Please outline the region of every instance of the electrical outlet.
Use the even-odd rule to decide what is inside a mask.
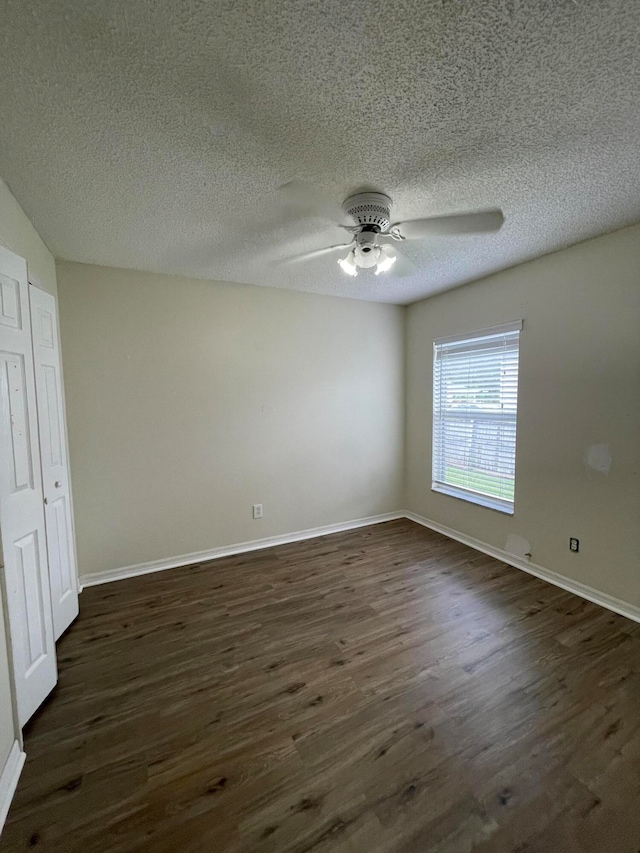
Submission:
[[[263,505],[261,504],[256,504],[254,505],[253,506],[253,519],[261,519],[263,516]]]
[[[571,537],[569,541],[569,546],[571,551],[576,553],[579,552],[579,540],[576,538]]]

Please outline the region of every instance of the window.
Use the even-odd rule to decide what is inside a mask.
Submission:
[[[516,434],[519,341],[522,320],[464,335],[437,339],[434,343],[433,408],[433,450],[432,489],[456,497],[511,514],[514,507]]]

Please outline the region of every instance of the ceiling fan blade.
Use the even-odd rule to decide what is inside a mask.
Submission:
[[[249,208],[228,215],[228,232],[224,237],[225,250],[232,256],[246,250],[247,238],[251,241],[253,249],[260,252],[264,249],[281,243],[284,235],[293,228],[300,230],[304,222],[323,220],[338,230],[345,217],[340,205],[323,189],[292,179],[269,192],[251,201]],[[332,235],[328,232],[326,239],[331,241]],[[339,238],[338,234],[334,232],[333,239]]]
[[[277,195],[279,203],[293,212],[297,211],[309,216],[313,216],[333,222],[337,227],[341,224],[345,217],[340,203],[323,189],[314,186],[297,180],[292,180],[278,187]]]
[[[397,230],[404,239],[419,239],[434,236],[443,236],[490,233],[498,231],[502,226],[504,219],[502,211],[495,209],[475,213],[461,214],[412,220],[396,223],[391,226],[389,231]]]
[[[350,249],[353,245],[353,241],[343,244],[339,244],[299,254],[278,260],[276,263],[287,265],[293,264],[316,258],[335,251]]]

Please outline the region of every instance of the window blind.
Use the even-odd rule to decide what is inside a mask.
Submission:
[[[514,501],[519,349],[519,340],[522,320],[465,335],[438,339],[434,343],[433,402],[433,450],[432,489],[513,514]]]

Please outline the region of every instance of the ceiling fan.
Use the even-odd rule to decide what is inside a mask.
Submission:
[[[499,230],[504,222],[504,216],[498,208],[479,212],[418,219],[391,223],[391,199],[381,192],[364,192],[351,196],[344,201],[341,209],[351,220],[353,224],[339,226],[351,232],[352,238],[349,242],[334,245],[282,259],[279,263],[294,264],[335,252],[348,250],[347,255],[337,260],[338,264],[347,275],[356,276],[360,270],[373,269],[376,275],[392,270],[398,275],[406,275],[416,271],[413,263],[394,245],[404,241],[439,236],[491,233]]]

